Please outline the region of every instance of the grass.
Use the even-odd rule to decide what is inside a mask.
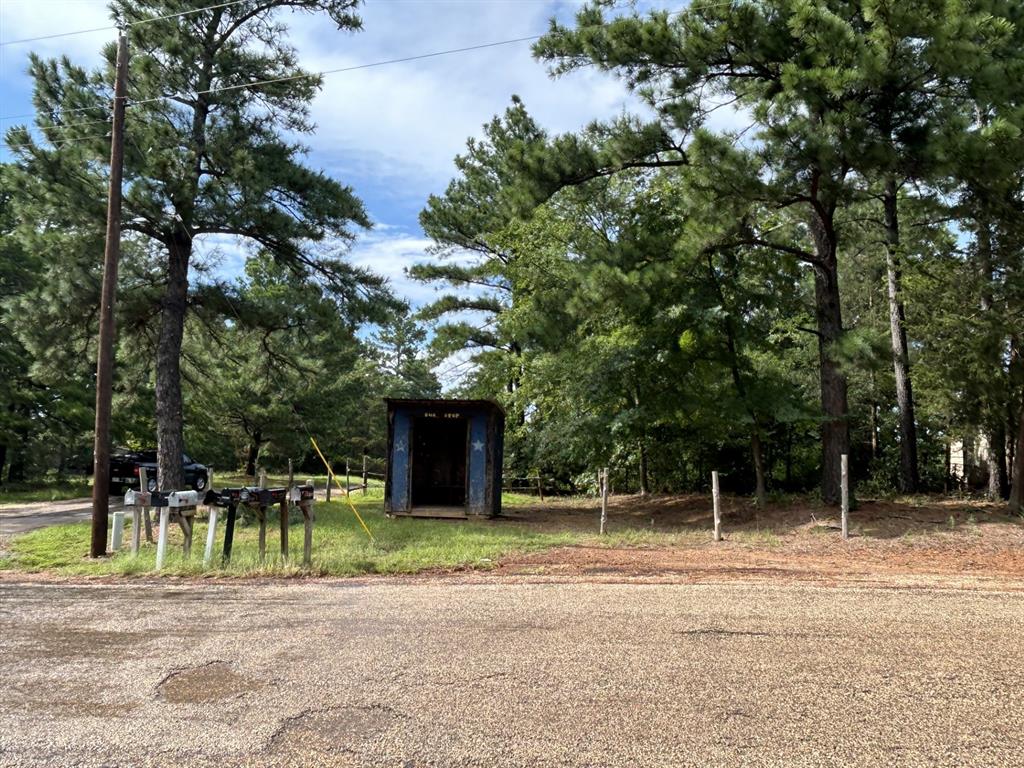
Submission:
[[[250,520],[236,528],[232,560],[226,567],[219,562],[223,538],[223,513],[218,523],[217,542],[211,567],[204,568],[202,562],[207,530],[207,520],[197,520],[193,533],[193,557],[186,561],[181,553],[182,533],[176,524],[169,528],[168,550],[162,573],[170,575],[250,576],[263,575],[281,576],[306,574],[347,576],[361,574],[408,574],[430,569],[491,568],[502,557],[513,553],[535,551],[573,542],[577,537],[571,534],[535,532],[497,520],[450,521],[385,517],[380,489],[372,489],[368,497],[353,493],[352,500],[375,537],[371,542],[344,501],[316,504],[312,569],[301,568],[303,525],[294,523],[290,529],[291,560],[283,563],[279,554],[279,528],[276,516],[268,522],[267,559],[262,565],[258,560],[258,525]],[[85,556],[89,542],[88,522],[48,527],[12,539],[9,558],[0,559],[0,569],[34,572],[46,571],[67,575],[125,575],[151,573],[155,567],[156,546],[145,544],[135,558],[127,548],[131,540],[130,523],[125,536],[126,548],[106,559],[92,560]],[[511,496],[505,502],[513,506],[521,500]]]

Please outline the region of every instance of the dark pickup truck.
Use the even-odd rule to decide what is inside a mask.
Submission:
[[[155,449],[143,451],[125,451],[116,453],[111,457],[110,474],[110,485],[112,493],[120,493],[129,488],[139,488],[139,468],[146,468],[148,491],[157,490],[157,457]],[[183,454],[183,466],[185,484],[198,491],[206,490],[208,483],[208,468],[204,465],[194,461],[188,455]]]

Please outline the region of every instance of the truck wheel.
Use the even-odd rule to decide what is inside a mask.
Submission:
[[[151,493],[157,491],[157,480],[155,477],[147,478],[147,490]]]
[[[205,490],[207,483],[207,475],[197,475],[197,476],[193,484],[193,489],[199,492],[201,492]]]

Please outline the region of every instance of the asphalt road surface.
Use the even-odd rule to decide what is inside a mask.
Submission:
[[[264,584],[159,583],[80,586],[0,581],[0,766],[573,766],[1024,766],[1024,650],[1024,592],[755,585],[751,584],[533,583],[483,578]]]
[[[91,497],[60,501],[48,501],[6,505],[0,506],[0,537],[10,536],[52,525],[85,521],[91,519]],[[112,512],[124,509],[122,497],[113,496],[110,500],[109,510]]]

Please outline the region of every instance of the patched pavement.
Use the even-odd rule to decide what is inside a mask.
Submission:
[[[857,766],[1021,765],[1024,760],[1020,721],[1024,708],[1020,639],[1024,634],[1024,595],[1018,592],[729,584],[611,584],[452,579],[243,583],[154,582],[87,585],[0,582],[0,766],[658,766]]]

